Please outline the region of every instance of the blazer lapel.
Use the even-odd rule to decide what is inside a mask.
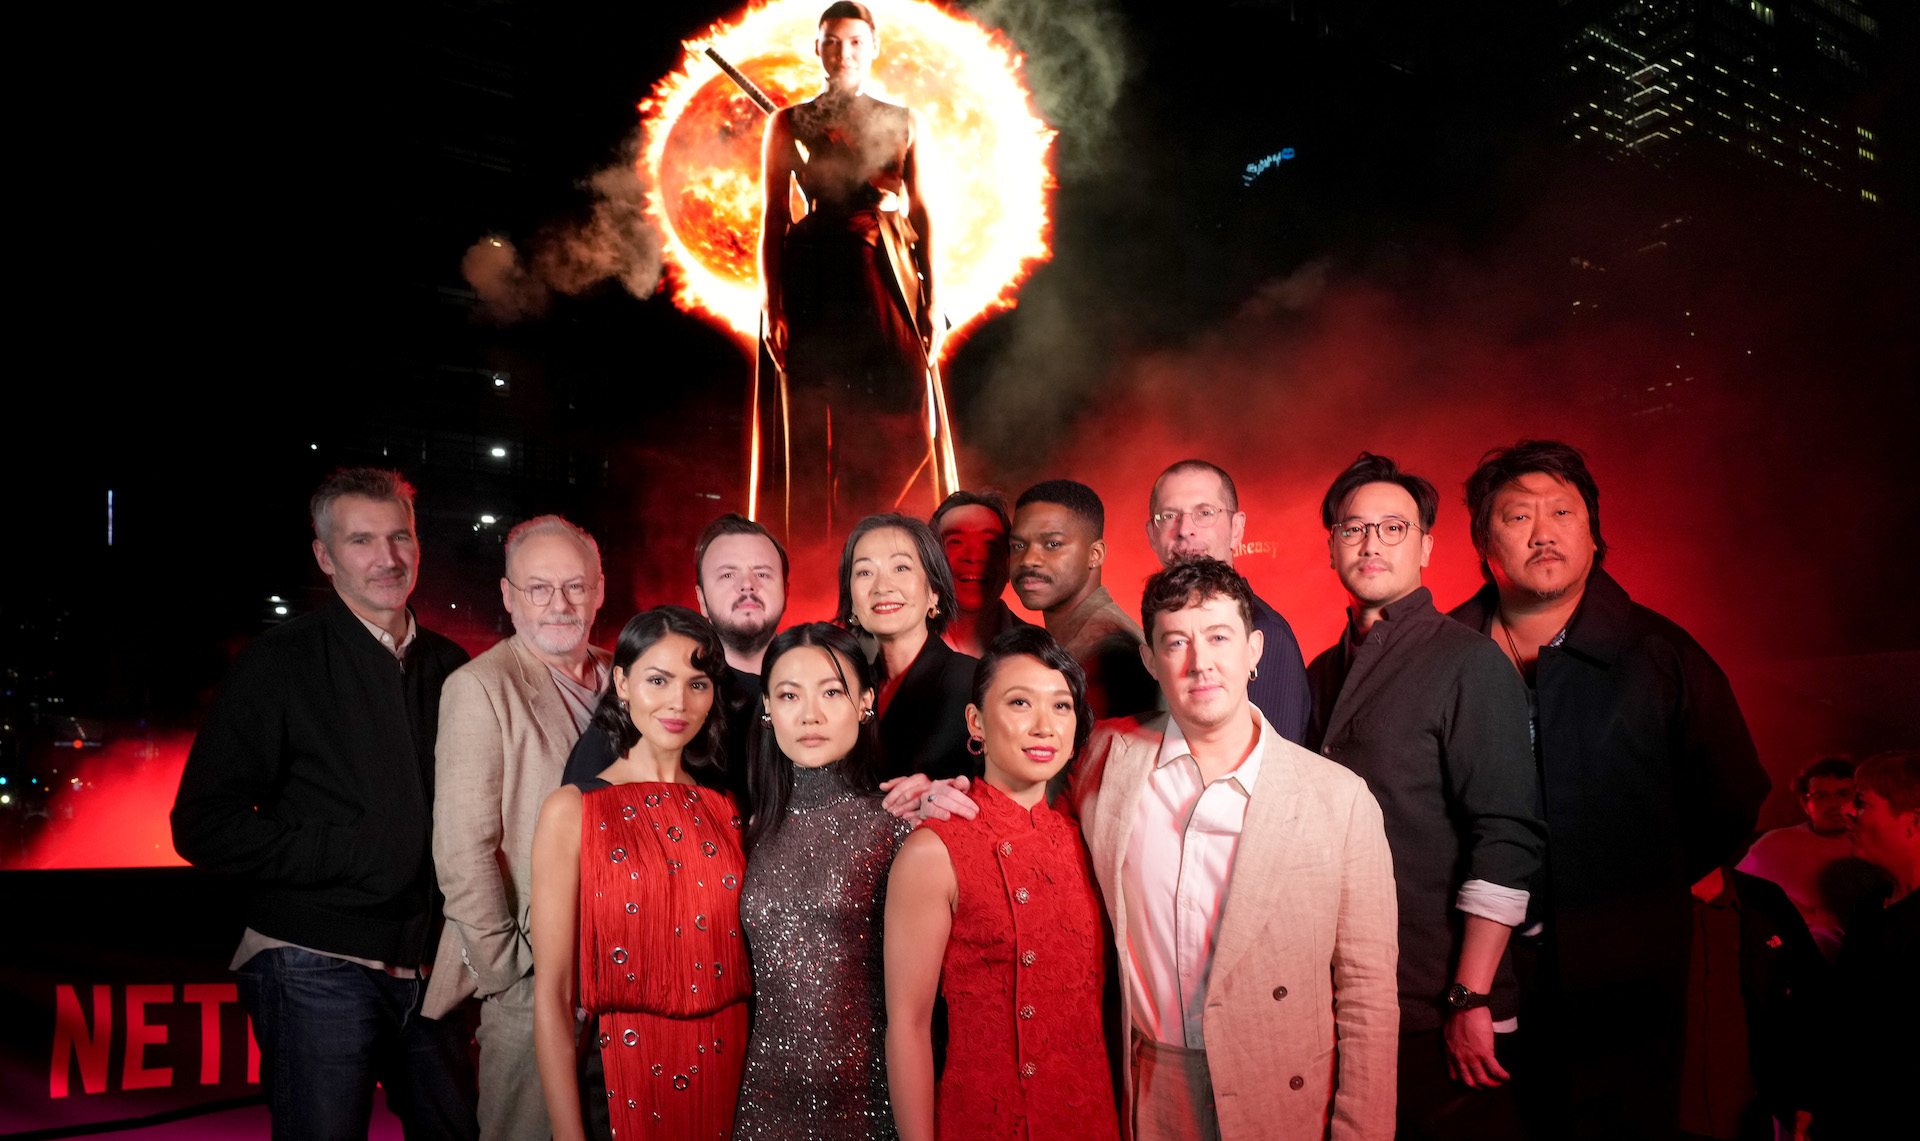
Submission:
[[[512,643],[518,668],[515,683],[533,718],[542,738],[553,743],[569,743],[577,736],[571,715],[566,711],[548,667],[531,653],[516,635]],[[561,750],[560,759],[564,765],[565,751]]]
[[[1166,722],[1163,714],[1116,741],[1104,764],[1100,777],[1094,824],[1099,843],[1093,853],[1100,862],[1098,873],[1108,889],[1108,902],[1117,943],[1124,954],[1126,931],[1123,867],[1142,796],[1163,736]]]
[[[1287,869],[1299,863],[1304,855],[1301,782],[1297,761],[1290,753],[1297,747],[1270,733],[1234,857],[1211,976],[1222,979],[1253,946],[1270,918],[1281,911],[1280,903],[1288,889]]]

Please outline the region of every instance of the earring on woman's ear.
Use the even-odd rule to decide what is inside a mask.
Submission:
[[[760,716],[760,721],[763,726],[771,727],[772,720],[769,712],[763,712]]]
[[[849,630],[857,630],[861,629],[859,620],[856,614],[849,614],[846,619],[846,625]]]
[[[984,749],[984,739],[981,737],[970,736],[966,746],[967,750],[970,754],[978,756],[983,755]]]
[[[870,706],[863,708],[859,716],[859,723],[864,724],[870,723],[874,719],[875,713],[873,708]]]
[[[1257,679],[1259,675],[1257,665],[1250,670],[1250,680]]]
[[[941,613],[939,605],[936,601],[930,607],[927,615],[929,619],[938,617]]]
[[[631,710],[627,699],[622,698],[617,701],[618,707],[623,713]]]

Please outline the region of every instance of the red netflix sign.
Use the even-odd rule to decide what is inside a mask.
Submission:
[[[241,932],[232,886],[188,868],[0,873],[0,894],[15,918],[0,976],[0,1133],[60,1131],[113,1122],[186,1115],[259,1097],[260,1055],[229,964]]]

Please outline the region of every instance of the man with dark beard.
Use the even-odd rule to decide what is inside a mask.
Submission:
[[[591,535],[555,514],[521,522],[507,534],[502,595],[516,632],[450,676],[442,692],[435,767],[434,860],[448,918],[424,1005],[427,1017],[441,1017],[475,994],[481,999],[479,1120],[482,1140],[546,1137],[549,1127],[545,1100],[533,1060],[533,968],[529,931],[532,842],[540,806],[560,782],[569,753],[609,680],[609,655],[587,641],[605,595],[599,550]]]
[[[736,513],[727,513],[710,522],[696,545],[696,594],[701,612],[714,623],[725,649],[728,667],[719,683],[726,712],[729,780],[744,816],[750,814],[745,777],[752,721],[759,708],[761,666],[765,650],[778,631],[786,603],[789,568],[788,553],[765,527]]]
[[[1690,885],[1734,856],[1750,833],[1769,784],[1727,677],[1700,645],[1675,623],[1639,604],[1604,570],[1597,486],[1578,449],[1553,441],[1523,441],[1488,453],[1466,484],[1472,536],[1488,585],[1451,615],[1492,638],[1526,683],[1549,837],[1544,865],[1530,892],[1528,922],[1514,940],[1522,982],[1522,1100],[1536,1111],[1529,1132],[1540,1137],[1675,1137],[1691,932]]]

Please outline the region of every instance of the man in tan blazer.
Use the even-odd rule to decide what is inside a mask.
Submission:
[[[1165,694],[1169,715],[1103,722],[1076,766],[1072,792],[1112,924],[1130,1044],[1125,1070],[1131,1134],[1138,1141],[1203,1137],[1244,1141],[1271,1138],[1389,1139],[1394,1133],[1398,1020],[1396,887],[1380,809],[1359,776],[1282,738],[1247,699],[1247,682],[1257,667],[1263,639],[1252,628],[1253,597],[1246,581],[1222,561],[1203,558],[1177,562],[1149,579],[1143,596],[1144,660]]]
[[[550,514],[520,523],[508,535],[502,593],[516,632],[451,675],[442,691],[436,755],[433,854],[447,919],[423,1008],[429,1017],[441,1017],[475,994],[481,998],[479,1119],[482,1141],[512,1141],[549,1136],[549,1123],[533,1055],[532,962],[528,931],[531,848],[539,807],[560,782],[566,759],[607,685],[609,655],[586,641],[604,596],[599,551],[590,534]]]

